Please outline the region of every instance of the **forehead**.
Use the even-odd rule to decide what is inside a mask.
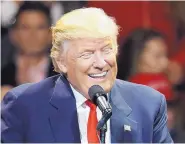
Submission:
[[[44,13],[40,12],[41,11],[37,11],[27,10],[29,11],[25,11],[20,14],[17,20],[19,21],[16,23],[23,24],[31,24],[46,23],[47,25],[47,18]]]
[[[160,38],[154,38],[156,39],[149,40],[146,44],[146,49],[145,47],[144,51],[157,51],[155,52],[160,51],[166,51],[167,47],[167,46],[164,40]]]
[[[85,38],[81,39],[71,40],[70,42],[73,47],[85,48],[89,47],[87,48],[99,48],[109,45],[111,45],[111,39],[109,38]]]

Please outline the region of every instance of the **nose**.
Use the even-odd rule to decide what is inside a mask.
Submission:
[[[95,68],[102,69],[106,66],[106,62],[104,58],[101,54],[102,53],[97,53],[93,56],[95,56],[93,65]]]

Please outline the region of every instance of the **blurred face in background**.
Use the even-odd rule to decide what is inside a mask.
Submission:
[[[93,85],[99,85],[107,92],[109,92],[113,85],[116,78],[117,71],[116,54],[116,49],[112,47],[112,45],[104,39],[78,39],[76,40],[72,40],[68,42],[67,43],[67,51],[65,55],[65,58],[62,63],[63,67],[62,71],[66,73],[67,73],[67,77],[69,81],[76,90],[78,91],[88,99],[88,92],[89,88]]]
[[[15,43],[21,51],[25,54],[32,55],[36,55],[40,53],[45,52],[48,45],[50,44],[51,40],[51,36],[48,23],[47,18],[44,13],[37,11],[26,11],[22,13],[21,13],[18,19],[16,27],[14,31],[14,36]]]
[[[153,39],[152,39],[147,42],[146,43],[142,53],[141,54],[139,60],[139,68],[140,72],[158,73],[164,72],[166,69],[168,64],[167,51],[167,46],[165,42],[162,38],[155,38]]]

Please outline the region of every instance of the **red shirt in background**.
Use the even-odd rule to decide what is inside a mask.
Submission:
[[[130,82],[141,84],[146,85],[153,88],[157,90],[163,94],[165,95],[167,101],[173,100],[174,98],[172,90],[172,86],[168,79],[167,78],[164,74],[160,74],[144,73],[139,73],[135,75],[130,78],[129,81],[132,81]]]

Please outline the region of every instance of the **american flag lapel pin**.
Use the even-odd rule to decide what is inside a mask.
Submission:
[[[131,131],[131,127],[128,125],[124,125],[124,131]]]

